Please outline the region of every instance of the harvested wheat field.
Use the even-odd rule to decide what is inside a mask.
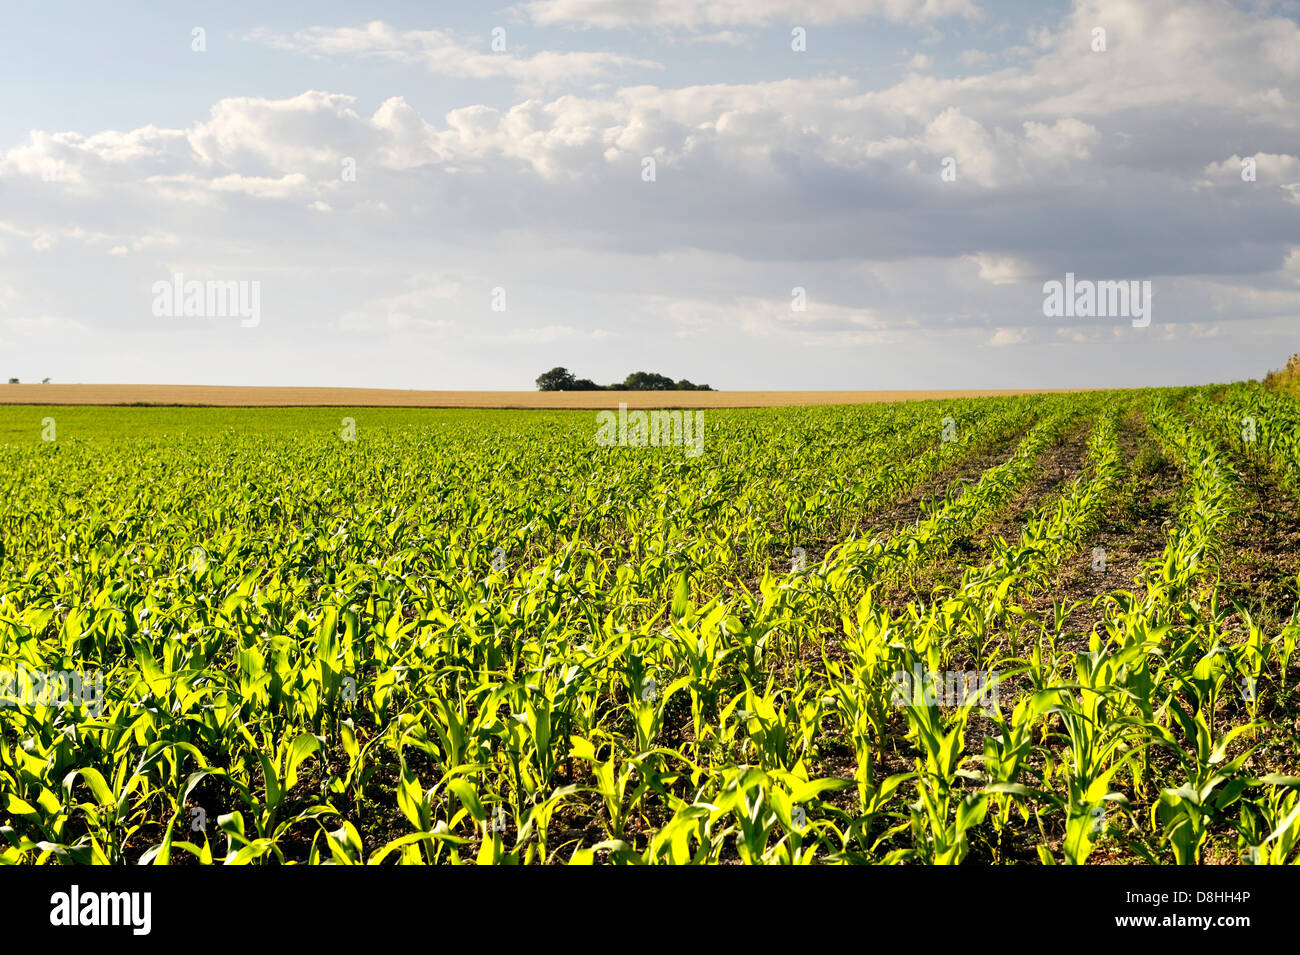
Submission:
[[[359,388],[212,386],[202,385],[11,384],[0,387],[0,404],[55,405],[171,405],[237,407],[370,407],[601,409],[624,403],[630,408],[738,408],[855,404],[918,400],[1008,396],[1084,389],[1047,389],[872,391],[593,391],[571,392],[506,391],[437,391]]]

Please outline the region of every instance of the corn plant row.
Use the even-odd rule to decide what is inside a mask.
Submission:
[[[1124,777],[1128,793],[1113,790],[1106,796],[1126,805],[1140,802],[1155,837],[1140,831],[1141,818],[1133,811],[1130,830],[1120,833],[1129,849],[1150,861],[1196,862],[1213,834],[1245,863],[1283,862],[1300,834],[1300,812],[1292,814],[1300,779],[1281,773],[1260,772],[1252,757],[1273,727],[1259,721],[1261,696],[1270,680],[1284,681],[1296,635],[1268,637],[1248,619],[1244,639],[1233,638],[1226,629],[1233,610],[1220,604],[1212,559],[1220,531],[1234,512],[1237,479],[1215,439],[1192,426],[1170,402],[1160,401],[1150,410],[1151,425],[1179,459],[1189,479],[1186,500],[1162,554],[1144,573],[1145,594],[1118,592],[1107,599],[1108,613],[1090,641],[1089,651],[1076,657],[1076,677],[1091,708],[1090,728],[1111,724],[1116,730],[1097,734],[1099,746],[1115,745],[1112,759],[1097,768],[1110,774],[1109,786]],[[1090,850],[1090,829],[1079,828],[1080,847]]]
[[[968,831],[984,821],[991,801],[996,805],[994,828],[1006,827],[1014,797],[1029,795],[1019,778],[1035,725],[1046,710],[1017,705],[1008,723],[994,698],[979,701],[1001,731],[985,740],[984,774],[969,767],[982,761],[965,755],[965,738],[972,707],[951,699],[946,713],[923,679],[905,679],[902,700],[889,674],[944,674],[953,665],[953,648],[979,645],[1014,593],[1039,581],[1044,572],[1074,550],[1095,521],[1097,510],[1112,492],[1122,467],[1113,415],[1101,417],[1090,439],[1089,468],[1058,499],[1043,506],[1025,528],[1019,548],[1009,549],[985,567],[968,572],[952,597],[937,600],[924,612],[913,606],[893,618],[866,594],[853,617],[844,616],[849,665],[827,661],[835,698],[854,738],[860,810],[876,816],[886,808],[885,795],[911,779],[919,797],[909,813],[913,848],[890,852],[887,861],[961,862],[969,850]],[[876,787],[871,743],[886,736],[892,709],[901,706],[907,721],[907,740],[925,755],[912,774],[891,777]],[[996,673],[999,661],[995,656],[978,662],[976,673]],[[1047,803],[1060,809],[1061,800],[1048,796]],[[984,785],[973,788],[965,784],[973,780]]]
[[[1293,399],[1253,383],[1239,383],[1227,387],[1217,394],[1205,393],[1196,404],[1197,414],[1218,427],[1233,449],[1274,471],[1292,494],[1300,494],[1300,408]]]

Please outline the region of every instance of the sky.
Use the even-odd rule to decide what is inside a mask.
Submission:
[[[523,0],[517,3],[6,2],[0,47],[0,375],[34,381],[528,390],[553,365],[604,383],[644,369],[732,390],[1156,386],[1258,378],[1300,350],[1300,1],[1054,0]],[[1048,288],[1124,282],[1130,310],[1048,309]]]

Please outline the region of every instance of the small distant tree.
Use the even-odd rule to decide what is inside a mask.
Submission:
[[[645,372],[635,372],[628,375],[622,385],[623,390],[630,390],[634,391],[649,390],[655,391],[664,390],[674,390],[674,383],[672,379],[661,374]]]
[[[695,384],[685,379],[680,379],[675,386],[675,390],[697,390],[708,391],[712,390],[710,386],[706,384]]]
[[[574,390],[575,382],[574,376],[565,368],[557,366],[539,376],[536,380],[536,386],[541,391],[565,391]]]
[[[572,385],[572,390],[579,391],[585,391],[602,390],[600,385],[589,379],[575,379]]]

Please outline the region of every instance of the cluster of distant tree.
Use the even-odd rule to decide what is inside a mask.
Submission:
[[[539,376],[535,381],[539,391],[593,391],[597,390],[636,391],[678,391],[691,390],[712,391],[708,384],[695,384],[685,379],[675,381],[664,375],[641,371],[629,374],[623,382],[609,385],[599,385],[588,379],[578,379],[564,367],[556,367]]]

